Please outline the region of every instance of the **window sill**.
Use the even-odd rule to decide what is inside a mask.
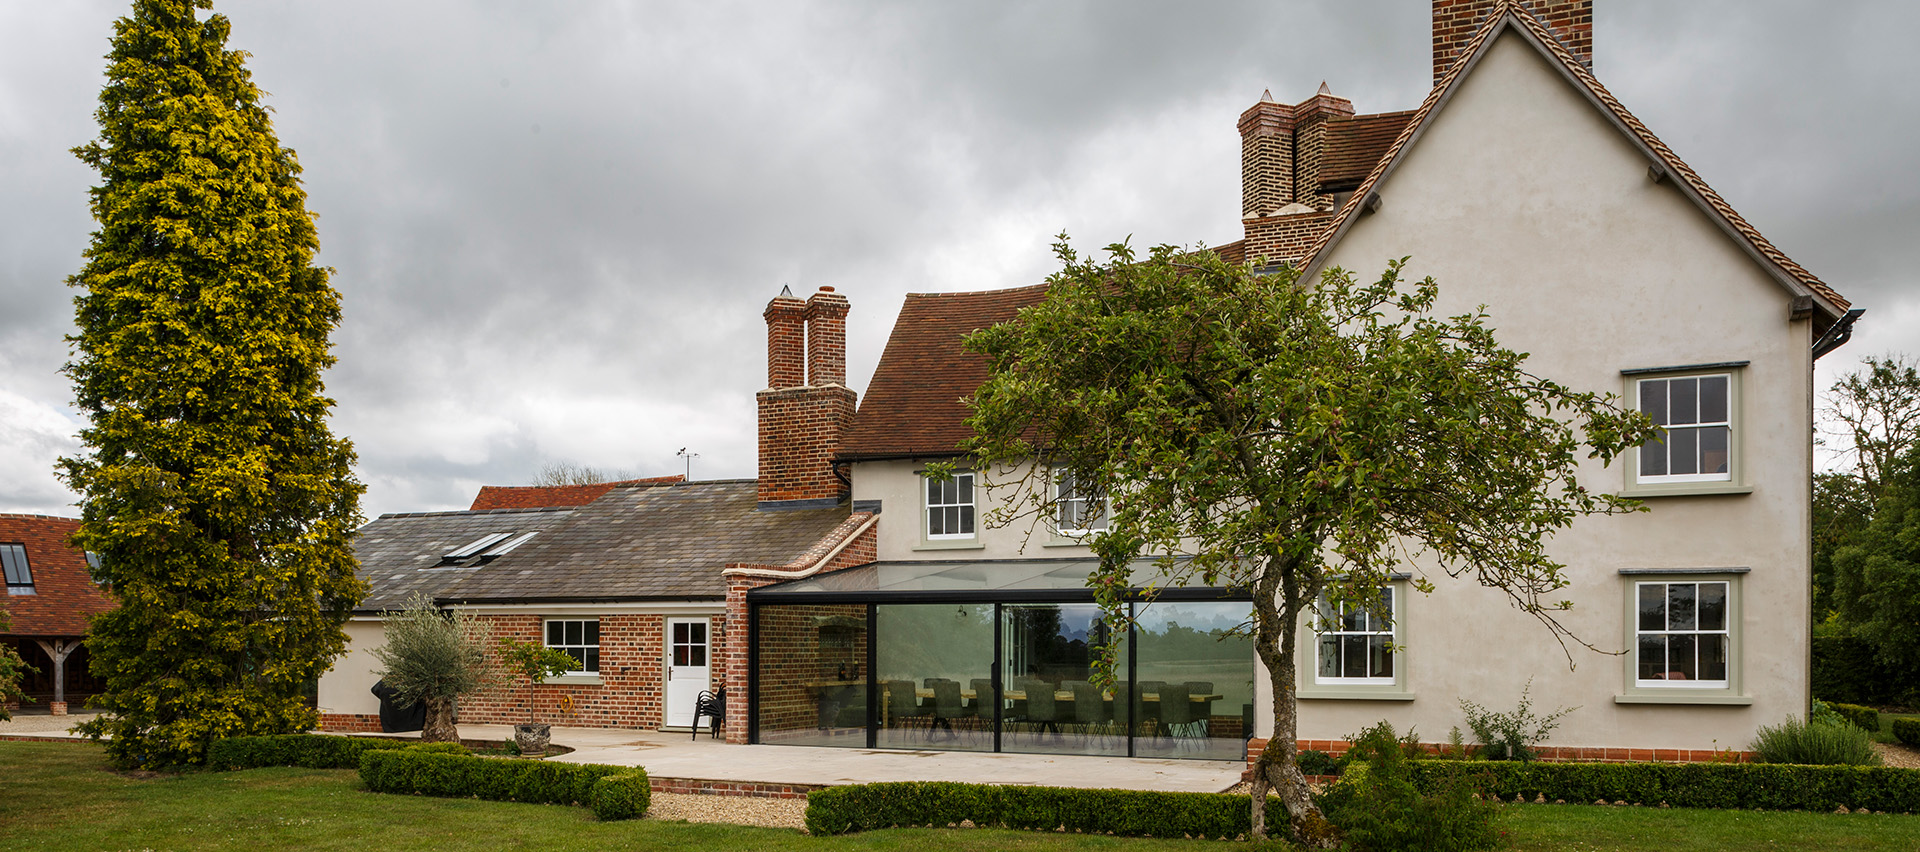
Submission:
[[[941,540],[923,541],[912,550],[919,551],[950,550],[971,550],[984,549],[984,545],[977,538],[969,539]]]
[[[548,685],[587,685],[596,686],[603,685],[603,680],[599,674],[584,674],[582,675],[558,675],[545,678],[542,683]]]
[[[1412,701],[1416,698],[1414,693],[1391,687],[1311,687],[1297,689],[1295,695],[1300,700],[1361,700],[1384,701]]]
[[[1089,546],[1087,539],[1064,536],[1056,536],[1041,545],[1042,547],[1053,548],[1078,547],[1084,548]]]
[[[1656,704],[1746,706],[1753,704],[1752,697],[1722,693],[1707,693],[1675,690],[1673,694],[1651,694],[1644,692],[1615,695],[1614,700],[1615,704]]]
[[[1698,482],[1657,485],[1633,485],[1622,489],[1619,496],[1640,499],[1673,496],[1743,495],[1752,493],[1755,489],[1750,485],[1740,485],[1729,482]]]

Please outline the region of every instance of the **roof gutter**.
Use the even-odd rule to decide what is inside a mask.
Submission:
[[[1812,345],[1812,357],[1814,361],[1845,344],[1850,340],[1855,322],[1864,313],[1864,309],[1853,308],[1849,310],[1829,327],[1825,333]]]
[[[740,576],[785,579],[799,579],[813,576],[821,571],[862,535],[878,523],[881,515],[876,512],[847,535],[833,548],[809,566],[799,571],[761,568],[729,568],[723,571],[723,576]]]

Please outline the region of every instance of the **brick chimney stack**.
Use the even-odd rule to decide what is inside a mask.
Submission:
[[[1238,126],[1242,141],[1243,190],[1243,218],[1254,218],[1268,215],[1293,200],[1294,117],[1292,108],[1274,101],[1269,90],[1261,100],[1242,114]]]
[[[1465,46],[1492,15],[1502,12],[1510,5],[1529,12],[1541,21],[1581,64],[1591,69],[1593,60],[1592,31],[1592,0],[1433,0],[1432,38],[1434,83],[1438,82],[1461,55]]]
[[[855,411],[857,395],[845,385],[845,320],[850,308],[847,298],[824,286],[805,303],[786,290],[769,302],[763,314],[768,326],[768,387],[757,394],[759,463],[758,498],[761,510],[800,509],[830,506],[845,498],[849,489],[835,474],[832,461]]]

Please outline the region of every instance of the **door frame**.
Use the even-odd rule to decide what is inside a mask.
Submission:
[[[662,638],[662,708],[661,727],[687,729],[698,719],[690,718],[683,724],[677,723],[672,717],[676,688],[673,673],[674,625],[678,623],[693,623],[702,625],[704,632],[703,646],[705,651],[707,677],[705,682],[692,689],[687,701],[690,708],[694,705],[700,692],[712,690],[714,659],[714,631],[713,617],[706,615],[691,616],[667,616],[663,619]]]

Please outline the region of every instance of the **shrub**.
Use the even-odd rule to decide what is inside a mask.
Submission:
[[[1838,703],[1833,703],[1828,705],[1832,711],[1847,721],[1871,733],[1878,732],[1880,728],[1879,712],[1871,708],[1852,704]]]
[[[1162,838],[1200,837],[1229,838],[1243,835],[1250,829],[1249,797],[1216,794],[984,785],[949,782],[891,782],[833,787],[809,793],[805,824],[810,834],[823,835],[897,827],[946,826],[969,820],[977,826],[1049,831],[1056,830]],[[1267,818],[1269,825],[1286,826],[1285,810],[1277,798],[1269,798]]]
[[[1488,760],[1499,761],[1507,760],[1528,761],[1535,759],[1537,745],[1546,740],[1560,719],[1579,708],[1562,708],[1540,718],[1531,712],[1530,677],[1523,689],[1516,709],[1510,713],[1493,712],[1473,702],[1463,699],[1459,702],[1471,729],[1483,747],[1482,753]]]
[[[1920,812],[1920,770],[1880,767],[1705,763],[1497,763],[1430,760],[1409,764],[1416,787],[1431,791],[1450,778],[1466,778],[1487,794],[1510,800],[1516,796],[1573,802],[1624,801],[1652,805],[1664,802],[1672,807],[1829,811],[1843,805],[1853,809],[1867,808],[1877,812]]]
[[[1877,657],[1875,646],[1864,639],[1847,635],[1822,635],[1817,631],[1811,642],[1811,661],[1812,693],[1828,700],[1861,705],[1888,705],[1920,701],[1920,674],[1887,664]]]
[[[1384,721],[1355,737],[1349,754],[1365,762],[1365,772],[1351,773],[1324,796],[1322,803],[1327,818],[1342,830],[1347,846],[1359,852],[1409,852],[1489,849],[1498,844],[1499,836],[1494,824],[1497,812],[1491,804],[1474,799],[1466,777],[1444,777],[1424,792],[1415,786],[1403,741],[1397,737],[1390,724]]]
[[[216,770],[246,769],[273,766],[290,766],[327,769],[358,769],[361,755],[369,750],[392,750],[406,748],[429,751],[463,754],[467,751],[457,743],[441,743],[423,744],[406,741],[310,734],[233,737],[214,741],[208,750],[208,766]]]
[[[1877,766],[1882,761],[1873,747],[1871,735],[1860,727],[1845,723],[1806,722],[1794,717],[1790,717],[1779,726],[1761,726],[1751,746],[1763,763],[1816,765],[1842,765]]]
[[[634,771],[600,777],[593,785],[591,807],[597,819],[604,821],[632,819],[644,816],[649,807],[651,795],[650,782],[644,770],[635,769]]]
[[[1892,734],[1903,744],[1914,747],[1920,747],[1920,719],[1902,719],[1893,719],[1891,726]]]
[[[633,767],[486,758],[407,749],[374,751],[363,753],[359,767],[361,779],[372,792],[401,793],[449,797],[474,797],[488,800],[562,804],[591,803],[595,783],[604,776],[632,773]]]
[[[1303,774],[1323,776],[1336,775],[1340,773],[1342,766],[1342,761],[1323,751],[1315,750],[1304,750],[1297,755],[1296,761]]]

